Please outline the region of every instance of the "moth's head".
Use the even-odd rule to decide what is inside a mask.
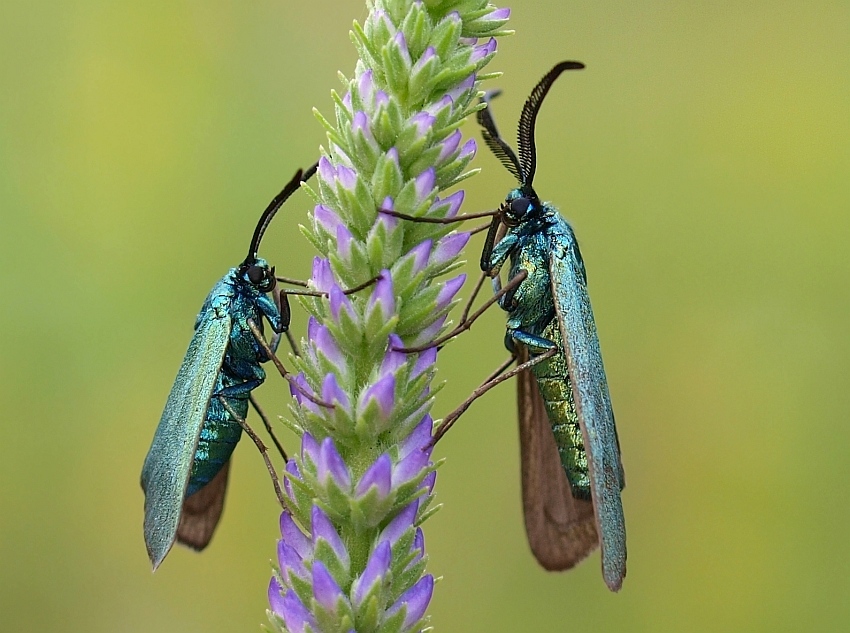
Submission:
[[[539,213],[542,208],[540,201],[533,189],[528,186],[523,186],[512,190],[506,198],[501,208],[502,222],[508,226],[516,226],[528,220],[532,219]]]
[[[258,257],[249,262],[246,261],[239,269],[240,278],[262,293],[267,293],[274,289],[276,285],[275,269],[268,264],[264,259]]]

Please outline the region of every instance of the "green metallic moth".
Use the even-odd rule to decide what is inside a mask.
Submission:
[[[266,229],[280,207],[316,170],[315,165],[306,172],[299,171],[267,207],[256,226],[246,259],[217,282],[203,304],[195,324],[195,332],[170,392],[142,470],[141,484],[145,494],[144,534],[149,557],[155,571],[176,541],[201,551],[209,542],[222,514],[231,455],[242,434],[240,420],[244,421],[252,390],[264,382],[265,374],[261,364],[269,359],[269,352],[259,342],[251,327],[252,323],[261,328],[263,316],[277,335],[287,330],[290,320],[290,310],[285,294],[277,293],[273,299],[268,296],[276,287],[274,268],[256,254]]]
[[[477,112],[485,143],[520,184],[511,190],[492,221],[480,262],[482,270],[494,279],[497,291],[500,268],[510,259],[508,279],[524,278],[499,299],[500,306],[508,313],[506,345],[528,367],[519,372],[517,381],[521,452],[522,497],[527,536],[534,555],[543,567],[550,570],[569,570],[601,544],[603,578],[612,592],[620,589],[626,573],[625,523],[620,493],[625,483],[615,422],[596,327],[588,293],[585,266],[573,230],[552,204],[541,201],[532,185],[536,169],[535,124],[543,99],[562,71],[582,69],[584,64],[568,61],[557,64],[533,89],[523,108],[518,127],[518,157],[499,135],[488,107]]]

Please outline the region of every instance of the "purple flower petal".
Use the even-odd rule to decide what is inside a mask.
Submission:
[[[469,233],[464,232],[462,233],[453,233],[439,240],[433,252],[430,263],[433,265],[443,265],[448,263],[457,256],[466,245],[471,237]]]
[[[368,468],[361,478],[357,485],[355,492],[356,496],[362,497],[369,491],[372,486],[376,487],[380,498],[385,498],[391,490],[392,486],[392,462],[388,454],[384,453]]]
[[[353,236],[346,226],[340,224],[336,230],[336,236],[338,252],[342,259],[349,260],[351,255],[351,245],[353,240]]]
[[[308,317],[307,332],[307,340],[314,340],[320,326],[319,322],[312,316]]]
[[[358,84],[358,88],[361,99],[365,105],[369,106],[372,105],[374,94],[374,84],[372,70],[370,69],[363,73],[360,78]]]
[[[403,593],[397,602],[387,611],[387,615],[389,616],[400,610],[402,606],[406,607],[405,617],[404,621],[403,628],[408,628],[423,617],[431,598],[433,592],[434,582],[433,576],[429,574],[420,579],[415,585]]]
[[[371,130],[368,116],[362,111],[357,111],[353,117],[352,126],[352,131],[355,133],[362,133],[367,140],[374,141],[374,139]]]
[[[293,458],[287,461],[285,468],[285,471],[294,477],[300,480],[302,479],[300,471],[297,464]]]
[[[399,448],[399,454],[402,459],[413,451],[420,451],[427,446],[431,439],[432,435],[433,421],[430,415],[426,414],[403,441]]]
[[[424,201],[434,190],[436,179],[436,174],[433,167],[429,167],[415,178],[414,185],[418,201]]]
[[[352,107],[351,94],[349,90],[348,92],[346,92],[342,99],[342,102],[346,109],[351,113]]]
[[[350,489],[351,481],[347,467],[341,456],[338,452],[332,439],[329,437],[324,439],[321,445],[317,467],[317,478],[321,484],[326,486],[331,477],[338,487],[346,492]]]
[[[303,558],[292,545],[281,539],[278,542],[278,561],[283,579],[287,584],[291,585],[292,581],[290,576],[293,575],[305,579],[308,577],[308,572],[303,562]]]
[[[289,383],[290,394],[296,401],[300,405],[302,404],[302,400],[304,397],[302,393],[294,384]],[[294,381],[302,387],[306,385],[306,379],[303,373],[300,373],[295,376]]]
[[[391,33],[397,32],[395,26],[390,18],[384,10],[378,9],[373,14],[373,18],[375,22],[380,21],[384,23],[384,27]]]
[[[314,549],[320,540],[327,542],[333,550],[336,556],[345,568],[348,569],[350,561],[348,552],[334,526],[322,510],[317,506],[313,506],[311,517],[311,524]]]
[[[379,543],[385,542],[392,545],[414,524],[419,505],[418,499],[408,505],[397,514],[383,530],[377,539]]]
[[[378,222],[383,222],[387,229],[387,233],[393,230],[398,226],[398,219],[390,215],[382,213],[378,217]],[[393,197],[387,196],[382,203],[381,209],[389,211],[394,211],[394,202]]]
[[[452,11],[445,16],[444,20],[451,21],[457,23],[463,22],[462,21],[459,11]]]
[[[424,534],[421,528],[418,527],[415,532],[413,544],[411,550],[419,552],[416,559],[414,559],[414,562],[419,559],[424,555],[425,551],[425,547]]]
[[[381,313],[385,321],[391,318],[395,310],[395,298],[390,270],[383,270],[375,286],[368,303],[367,314],[371,313],[376,307],[381,310]]]
[[[311,278],[317,290],[321,292],[328,292],[335,281],[331,269],[329,260],[317,257],[314,257]]]
[[[293,458],[287,461],[285,468],[285,472],[290,476],[285,476],[283,479],[284,490],[289,499],[295,503],[295,498],[292,485],[290,481],[290,477],[293,477],[300,480],[301,476],[297,464]]]
[[[386,153],[387,157],[394,162],[396,166],[400,169],[399,156],[397,148],[391,147]]]
[[[444,217],[448,218],[452,218],[456,216],[464,199],[465,193],[462,189],[442,199],[437,199],[432,206],[432,209],[448,204],[448,208],[445,212]]]
[[[329,372],[323,381],[322,394],[322,401],[330,403],[335,403],[348,412],[351,411],[350,401],[347,395],[339,385],[335,374]]]
[[[332,235],[336,234],[337,228],[342,225],[341,219],[339,217],[336,213],[324,205],[320,204],[314,207],[313,215],[317,225],[323,229],[328,233]]]
[[[441,330],[446,320],[447,315],[443,315],[421,331],[415,338],[412,345],[423,345],[435,339]]]
[[[281,514],[280,519],[280,531],[282,536],[282,540],[292,547],[301,558],[307,557],[312,549],[312,545],[310,539],[300,528],[295,522],[290,513],[284,510]]]
[[[304,393],[312,394],[313,392],[302,371],[294,377],[293,382],[289,384],[290,392],[292,396],[301,407],[305,408],[314,413],[318,413],[318,406],[304,395]]]
[[[318,560],[314,560],[312,566],[312,580],[313,594],[317,602],[329,612],[336,613],[339,599],[344,597],[343,592],[323,563]]]
[[[365,390],[360,398],[360,410],[365,409],[371,400],[375,400],[378,405],[381,415],[385,420],[389,417],[393,409],[395,402],[395,375],[389,374],[381,378]]]
[[[424,478],[420,488],[427,489],[429,494],[433,491],[437,474],[436,471],[432,471]]]
[[[292,633],[306,633],[305,627],[309,625],[313,631],[318,631],[319,629],[313,616],[302,603],[293,590],[288,590],[283,599],[281,605],[281,615],[288,630]]]
[[[271,609],[278,616],[283,617],[284,608],[283,593],[283,589],[276,577],[273,576],[270,581],[268,589],[268,598]]]
[[[302,437],[301,450],[301,455],[302,461],[309,459],[314,465],[318,463],[320,447],[318,443],[311,433],[305,432]]]
[[[381,374],[393,374],[402,366],[407,362],[407,354],[396,350],[404,348],[404,344],[400,337],[395,334],[390,334],[389,340],[386,354],[382,363],[380,371]]]
[[[434,46],[428,46],[426,49],[414,65],[410,75],[413,75],[420,71],[428,62],[436,56],[436,52]]]
[[[436,347],[431,347],[419,353],[416,363],[415,363],[412,371],[411,378],[416,378],[435,364],[438,350]]]
[[[510,8],[499,8],[484,16],[484,20],[493,21],[507,20],[509,17],[511,12]]]
[[[398,462],[393,470],[392,479],[392,486],[397,487],[413,479],[420,474],[429,463],[431,448],[424,450],[414,450]]]
[[[462,139],[462,135],[459,129],[457,129],[447,137],[440,143],[441,149],[437,162],[443,162],[453,154],[457,149]]]
[[[413,556],[406,568],[407,569],[411,568],[423,558],[425,551],[424,535],[421,528],[417,528],[414,534],[414,539],[410,549],[410,552]]]
[[[324,326],[319,326],[312,341],[317,352],[321,353],[333,366],[338,367],[344,366],[346,359],[339,348],[328,328]]]
[[[382,583],[388,572],[391,560],[391,548],[389,542],[381,542],[374,550],[371,554],[362,575],[354,581],[352,589],[352,596],[354,604],[359,607],[367,595],[372,591],[376,584]]]
[[[319,159],[317,171],[319,177],[329,186],[333,186],[336,174],[336,170],[330,161],[324,156]]]
[[[459,83],[453,88],[447,91],[447,95],[456,103],[460,98],[474,88],[476,76],[473,73]]]
[[[433,245],[433,241],[429,239],[418,244],[406,255],[414,258],[414,263],[413,274],[417,274],[425,269],[429,259]]]
[[[354,170],[343,165],[337,166],[337,175],[339,183],[345,189],[349,191],[354,191],[357,181],[357,174]]]
[[[398,225],[399,219],[393,216],[387,214],[379,214],[376,222],[375,227],[379,224],[382,224],[385,228],[388,234],[392,232]],[[369,232],[376,230],[374,227]]]
[[[477,146],[474,139],[469,139],[463,146],[458,156],[457,160],[462,160],[471,159],[475,154],[477,150]]]
[[[496,39],[491,37],[485,44],[475,46],[471,55],[470,60],[472,63],[476,63],[482,60],[496,50]]]
[[[461,274],[443,283],[442,287],[438,294],[436,301],[436,310],[439,311],[447,307],[452,300],[463,285],[466,279],[466,274]]]
[[[382,90],[378,90],[375,94],[375,107],[376,111],[383,107],[387,106],[389,103],[389,98],[386,92]]]
[[[410,119],[411,123],[416,127],[417,135],[421,137],[427,135],[431,130],[435,121],[435,117],[426,112],[419,112]]]
[[[334,320],[338,321],[340,316],[340,310],[345,309],[348,311],[349,315],[353,315],[350,300],[338,286],[334,284],[330,291],[329,301],[331,314]]]
[[[393,43],[398,47],[400,52],[408,67],[412,64],[405,36],[404,36],[403,32],[400,31],[396,33],[393,39]]]
[[[425,110],[436,117],[442,114],[442,112],[448,108],[450,112],[453,105],[453,99],[448,95],[444,95],[441,99],[434,103],[427,106]]]

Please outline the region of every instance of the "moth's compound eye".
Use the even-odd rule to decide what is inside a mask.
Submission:
[[[513,217],[519,218],[523,216],[528,210],[531,205],[531,201],[528,198],[522,197],[511,201],[509,212]]]
[[[266,293],[274,289],[276,283],[276,279],[272,270],[262,266],[258,266],[254,265],[249,267],[246,272],[247,279],[255,288],[261,292]]]
[[[263,268],[259,266],[250,266],[246,272],[248,279],[253,285],[258,286],[266,279],[266,275],[267,271]]]

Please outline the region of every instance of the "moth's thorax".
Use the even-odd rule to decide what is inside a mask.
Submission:
[[[258,300],[264,293],[248,280],[242,267],[236,267],[230,269],[214,286],[207,297],[201,309],[195,326],[205,318],[226,318],[232,316],[236,313],[243,313],[257,319],[255,306]],[[258,260],[267,266],[264,261]]]

